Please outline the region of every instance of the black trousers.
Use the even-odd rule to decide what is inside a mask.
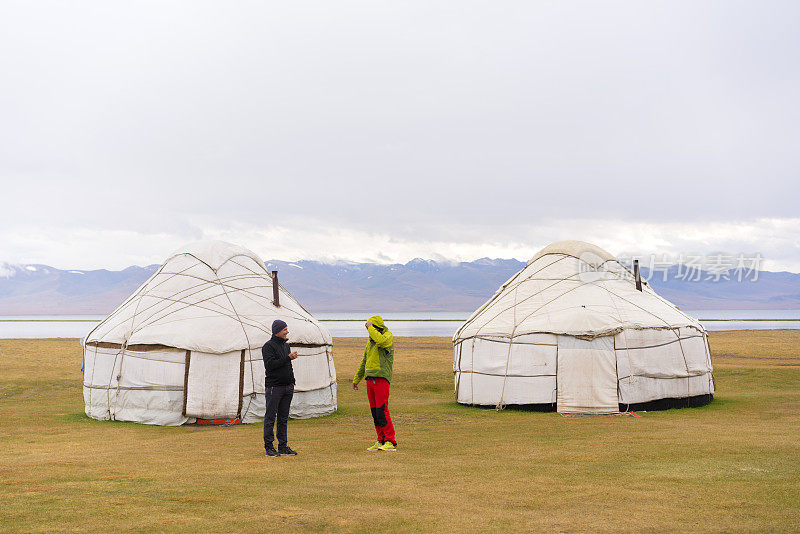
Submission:
[[[265,449],[272,447],[274,438],[273,429],[274,424],[277,416],[277,438],[279,447],[287,445],[287,424],[289,416],[290,406],[294,390],[294,385],[286,386],[266,386],[266,410],[264,422],[264,439]]]

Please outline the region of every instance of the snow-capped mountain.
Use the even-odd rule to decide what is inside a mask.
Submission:
[[[19,265],[4,263],[0,265],[0,315],[53,314],[96,314],[110,312],[158,269],[157,265],[145,267],[132,266],[120,271],[98,270],[62,270],[44,265]]]

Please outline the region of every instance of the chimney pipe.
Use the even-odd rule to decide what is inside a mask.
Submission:
[[[273,269],[272,274],[273,299],[273,303],[276,307],[280,307],[279,296],[279,292],[278,271]]]
[[[639,267],[639,260],[635,258],[634,263],[634,273],[636,289],[639,291],[642,291],[642,284],[640,272]]]

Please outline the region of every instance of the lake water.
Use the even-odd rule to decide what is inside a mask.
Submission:
[[[0,316],[0,339],[15,338],[81,338],[106,316],[96,315],[42,315],[38,316]],[[686,312],[690,315],[699,318],[707,330],[774,329],[800,329],[800,310],[703,310]],[[462,312],[407,312],[403,313],[387,313],[383,316],[395,336],[452,336],[470,314]],[[364,336],[365,314],[349,313],[319,313],[315,316],[326,326],[334,337]]]

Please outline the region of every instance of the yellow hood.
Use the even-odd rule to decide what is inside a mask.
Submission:
[[[378,327],[382,329],[386,329],[385,324],[381,316],[379,315],[374,315],[367,320],[373,324],[373,325]]]

